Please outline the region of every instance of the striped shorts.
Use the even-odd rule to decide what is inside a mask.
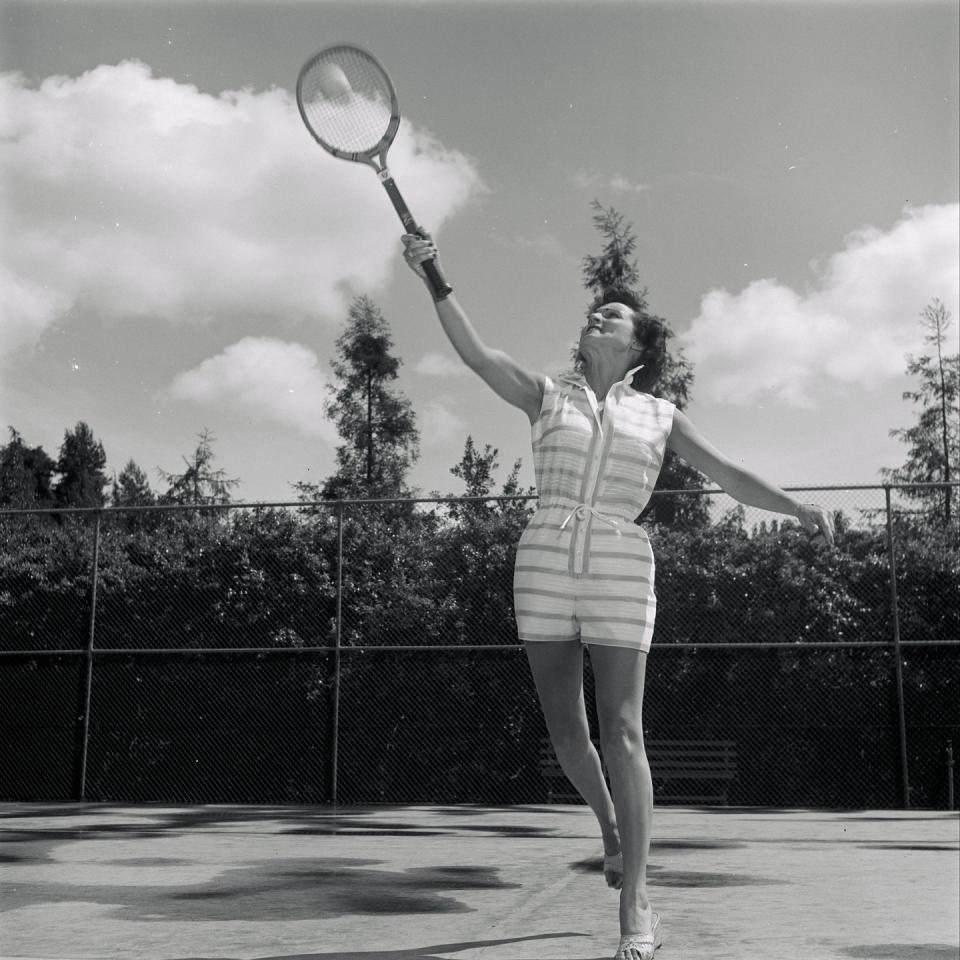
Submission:
[[[582,557],[575,554],[575,524],[562,529],[565,509],[549,507],[539,509],[527,526],[518,545],[514,573],[514,603],[519,639],[526,642],[574,640],[587,644],[633,648],[649,652],[652,641],[656,610],[654,557],[646,531],[631,522],[621,522],[618,528],[588,517],[575,522],[592,524],[585,537],[586,547]]]

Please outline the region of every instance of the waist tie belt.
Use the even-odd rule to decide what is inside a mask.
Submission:
[[[586,503],[582,503],[573,508],[563,521],[559,529],[561,533],[568,524],[571,519],[575,516],[580,520],[584,520],[589,514],[614,528],[618,536],[622,536],[619,524],[622,518],[602,513],[594,507]]]

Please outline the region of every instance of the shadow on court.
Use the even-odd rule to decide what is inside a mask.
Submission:
[[[556,934],[511,938],[496,940],[437,944],[430,946],[410,948],[392,951],[386,950],[344,952],[340,950],[330,953],[288,954],[250,958],[250,960],[375,960],[442,960],[467,951],[476,951],[506,945],[512,945],[565,937],[585,936],[581,934],[562,934]],[[192,957],[188,958],[175,958],[175,960],[240,960],[240,958],[216,957]],[[530,956],[530,960],[545,960],[545,954],[535,953]],[[605,955],[594,960],[609,960]]]
[[[393,960],[609,960],[617,946],[618,895],[603,882],[599,830],[586,806],[487,807],[380,807],[184,806],[50,803],[0,805],[3,874],[0,907],[3,960]],[[657,960],[812,960],[957,960],[960,937],[960,822],[955,814],[921,811],[912,813],[665,807],[656,813],[648,870],[650,900],[662,916],[664,943]]]

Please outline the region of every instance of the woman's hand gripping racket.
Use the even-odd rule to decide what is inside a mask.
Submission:
[[[296,86],[297,102],[303,122],[316,141],[328,152],[338,158],[367,164],[376,171],[407,233],[427,238],[426,233],[414,220],[387,167],[387,152],[393,141],[400,123],[399,105],[393,85],[385,69],[372,55],[361,49],[347,45],[338,45],[318,51],[301,67]],[[435,261],[426,261],[422,266],[435,300],[442,300],[452,292]]]

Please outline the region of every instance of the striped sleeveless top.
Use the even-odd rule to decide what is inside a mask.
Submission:
[[[674,404],[634,390],[630,385],[637,366],[611,387],[602,406],[583,376],[573,375],[560,378],[557,384],[547,377],[540,416],[532,428],[534,465],[541,509],[570,510],[569,522],[589,530],[591,520],[611,525],[632,522],[646,507],[659,475],[673,421]]]

